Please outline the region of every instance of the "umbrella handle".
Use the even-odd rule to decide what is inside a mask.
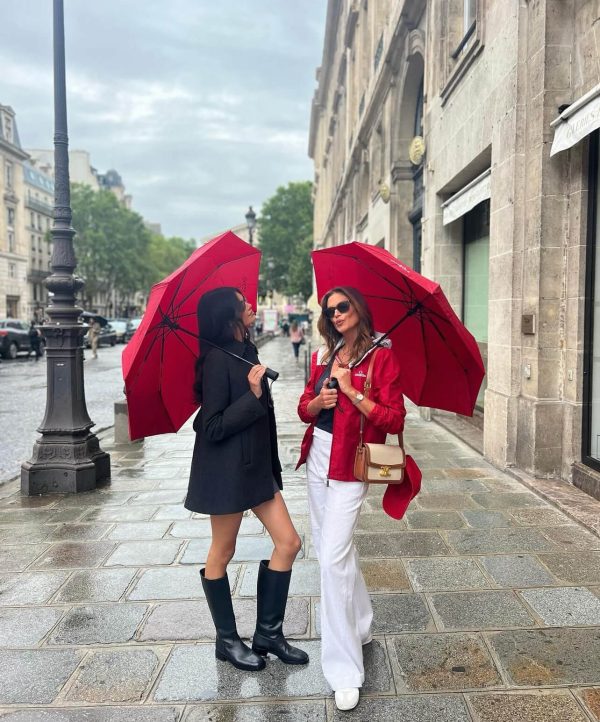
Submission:
[[[331,389],[336,389],[340,386],[339,385],[337,378],[333,377],[329,379],[328,384],[328,388]]]
[[[269,379],[273,381],[277,380],[279,376],[279,373],[267,367],[266,371],[265,372],[265,376]]]

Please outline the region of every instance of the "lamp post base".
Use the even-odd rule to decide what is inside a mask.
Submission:
[[[100,449],[98,438],[94,434],[88,433],[83,436],[75,437],[57,436],[53,438],[44,437],[36,441],[33,448],[32,459],[22,464],[21,471],[21,494],[26,495],[35,495],[53,493],[72,493],[94,490],[99,482],[110,479],[110,455]]]

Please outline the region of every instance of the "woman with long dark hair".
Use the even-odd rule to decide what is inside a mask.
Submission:
[[[198,305],[198,320],[201,354],[197,363],[194,390],[201,407],[194,421],[196,439],[185,506],[189,510],[210,515],[212,538],[205,566],[200,572],[203,587],[216,629],[216,657],[244,670],[257,671],[265,667],[264,657],[270,652],[288,664],[305,664],[309,656],[303,651],[289,645],[282,632],[293,561],[301,548],[301,541],[293,525],[281,494],[282,484],[273,403],[265,377],[266,367],[259,363],[256,347],[249,340],[248,329],[255,319],[254,310],[237,288],[223,287],[204,293]],[[260,561],[257,588],[257,623],[251,649],[242,642],[237,632],[226,567],[233,556],[243,512],[251,508],[275,543],[271,559]],[[230,353],[243,357],[254,365],[250,367]]]
[[[356,706],[364,679],[362,646],[371,641],[372,607],[353,541],[353,535],[368,486],[354,477],[353,468],[355,452],[359,442],[361,415],[364,420],[364,442],[385,443],[386,435],[399,433],[403,429],[405,410],[399,380],[399,364],[390,348],[372,348],[375,337],[370,310],[359,291],[350,287],[335,287],[323,296],[318,328],[325,344],[314,354],[311,377],[299,401],[298,413],[301,419],[310,425],[304,437],[299,465],[306,462],[312,537],[321,572],[321,628],[323,673],[334,692],[337,709],[348,710]],[[363,392],[369,371],[373,380],[368,399]],[[337,389],[329,387],[332,379],[337,381]]]

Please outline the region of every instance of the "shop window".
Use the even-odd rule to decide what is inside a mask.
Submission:
[[[588,227],[586,266],[586,298],[584,344],[584,366],[582,456],[585,463],[600,471],[600,254],[597,249],[600,239],[600,151],[599,132],[597,131],[591,136],[590,143]]]
[[[479,346],[487,371],[488,316],[489,302],[489,214],[490,202],[486,200],[478,205],[464,216],[463,223],[464,260],[463,295],[463,321],[468,330],[472,333]],[[476,408],[483,410],[484,402],[485,378],[476,401]]]

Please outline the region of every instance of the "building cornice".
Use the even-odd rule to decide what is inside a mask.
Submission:
[[[0,151],[10,154],[16,159],[21,160],[26,160],[30,158],[29,154],[24,151],[16,146],[8,142],[2,138],[0,138]]]

